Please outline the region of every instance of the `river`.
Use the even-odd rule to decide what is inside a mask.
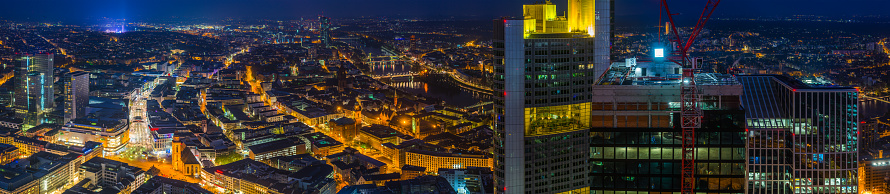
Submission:
[[[881,116],[890,110],[890,103],[883,102],[874,100],[870,100],[868,101],[863,101],[859,103],[860,120],[864,120],[872,118]]]
[[[452,81],[447,76],[441,75],[422,75],[424,76],[402,77],[391,79],[386,79],[380,80],[393,87],[398,88],[416,95],[440,100],[450,105],[460,107],[467,107],[485,101],[490,101],[490,96],[465,89]],[[409,64],[392,64],[388,65],[374,65],[370,67],[373,74],[378,75],[398,74],[402,73],[411,72],[412,68]]]

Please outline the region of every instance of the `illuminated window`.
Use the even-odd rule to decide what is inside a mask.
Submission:
[[[580,104],[563,105],[559,106],[537,107],[525,108],[526,121],[525,134],[527,136],[537,136],[544,135],[567,132],[586,129],[590,127],[590,103],[578,103]]]

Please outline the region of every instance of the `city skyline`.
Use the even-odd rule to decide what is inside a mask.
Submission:
[[[12,9],[0,14],[0,18],[21,20],[82,22],[89,18],[108,18],[137,20],[144,19],[161,19],[198,17],[219,19],[228,18],[255,18],[288,19],[311,18],[318,15],[325,15],[335,18],[350,18],[366,16],[380,16],[414,18],[452,18],[487,19],[521,14],[518,10],[501,8],[519,6],[536,2],[535,0],[498,0],[476,1],[468,0],[446,1],[437,0],[429,1],[386,0],[376,1],[352,0],[320,1],[292,1],[270,0],[251,1],[231,0],[214,1],[198,0],[179,1],[169,0],[140,0],[118,1],[108,0],[86,1],[43,0],[41,1],[8,1],[3,3],[11,7],[42,7],[38,10]],[[756,0],[752,1],[726,1],[721,3],[723,8],[720,12],[715,13],[715,17],[780,17],[796,15],[839,16],[858,16],[877,15],[888,16],[882,8],[890,6],[890,2],[877,0],[854,0],[843,3],[827,0],[805,1],[783,1]],[[635,20],[658,16],[659,2],[655,0],[625,0],[616,3],[616,15]],[[697,18],[702,7],[698,1],[678,1],[670,3],[675,12],[691,19]],[[561,1],[552,1],[560,7],[559,13],[565,12],[566,3]]]
[[[890,34],[890,17],[877,16],[890,2],[870,0],[835,1],[605,0],[492,0],[478,1],[336,0],[332,1],[240,0],[171,0],[81,1],[44,0],[3,2],[6,7],[20,8],[0,13],[0,172],[0,194],[136,194],[159,193],[383,194],[400,193],[476,194],[688,194],[700,193],[873,194],[890,191],[890,115]]]

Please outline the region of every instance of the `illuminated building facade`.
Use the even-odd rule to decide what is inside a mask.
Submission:
[[[26,193],[30,194],[45,193],[52,193],[64,191],[65,185],[72,181],[77,181],[77,176],[78,164],[83,162],[78,154],[71,153],[66,155],[59,155],[48,152],[38,152],[25,159],[26,161],[9,165],[0,166],[0,171],[4,172],[4,179],[0,180],[0,194],[17,194]]]
[[[244,159],[234,162],[219,166],[203,168],[201,172],[201,183],[204,185],[211,185],[225,192],[233,193],[252,194],[272,194],[295,193],[308,193],[331,194],[336,192],[336,182],[332,179],[334,170],[330,165],[324,164],[320,164],[307,166],[296,172],[278,169],[263,163],[249,159]]]
[[[77,194],[86,193],[95,193],[95,190],[90,190],[83,186],[87,185],[100,189],[103,191],[112,191],[107,193],[115,192],[120,193],[131,193],[147,181],[145,171],[139,168],[131,166],[126,163],[103,158],[99,157],[84,161],[75,172],[81,175],[83,179],[76,185],[65,191],[65,193]]]
[[[740,82],[744,85],[743,106],[746,110],[748,133],[748,193],[857,193],[858,141],[858,92],[855,88],[837,87],[813,87],[787,76],[765,75],[739,76]]]
[[[651,63],[628,60],[624,62],[616,62],[593,87],[593,98],[591,107],[590,158],[591,193],[637,193],[660,194],[679,193],[681,182],[682,147],[681,143],[680,106],[681,99],[680,66],[672,63]],[[696,192],[717,193],[744,193],[745,177],[744,111],[740,107],[741,85],[732,75],[704,73],[696,75],[696,86],[701,89],[702,99],[699,103],[703,110],[702,128],[696,129],[695,162]]]
[[[176,139],[172,143],[172,149],[171,147],[172,154],[171,158],[172,160],[173,169],[181,172],[184,174],[189,175],[196,176],[200,173],[201,165],[193,152],[189,148],[185,147],[183,143],[179,141],[178,137],[173,139]]]
[[[44,123],[48,122],[46,115],[54,110],[53,69],[53,54],[25,54],[19,60],[19,64],[16,69],[15,78],[15,96],[13,103],[16,110],[16,116],[25,119],[25,129]]]
[[[467,167],[463,169],[455,169],[443,168],[438,170],[439,176],[445,178],[458,193],[465,194],[488,194],[493,193],[492,182],[492,173],[489,167]]]
[[[430,173],[434,173],[441,168],[448,168],[461,169],[469,166],[482,167],[488,167],[492,165],[492,158],[487,156],[482,153],[460,152],[453,152],[453,150],[427,143],[420,140],[410,140],[399,145],[395,145],[391,143],[384,143],[381,151],[386,158],[391,160],[393,165],[397,167],[403,167],[407,165],[425,168],[426,172]]]
[[[12,145],[8,144],[0,144],[0,165],[4,165],[9,163],[19,158],[22,154],[18,148]]]
[[[103,155],[113,155],[122,151],[129,145],[129,140],[130,140],[127,120],[125,119],[113,121],[109,120],[92,121],[83,118],[75,120],[64,125],[56,136],[57,142],[67,145],[84,146],[84,143],[90,141],[102,143],[104,152]]]
[[[281,140],[274,141],[257,145],[249,146],[249,158],[258,161],[264,162],[268,162],[272,158],[282,156],[290,156],[300,154],[304,154],[308,153],[307,147],[303,141],[298,138],[289,138]]]
[[[495,73],[492,87],[495,91],[494,104],[496,114],[494,159],[495,189],[497,193],[589,193],[589,168],[588,164],[589,152],[590,106],[590,85],[594,83],[599,75],[609,67],[608,46],[603,50],[597,46],[608,45],[611,37],[609,29],[598,31],[591,27],[580,29],[571,29],[572,20],[581,18],[579,14],[569,17],[557,16],[555,6],[549,2],[523,6],[524,18],[494,20],[494,65]],[[593,11],[594,7],[603,7],[605,12],[609,11],[609,0],[583,0],[570,3],[570,9],[582,10],[584,14],[611,14]],[[584,21],[592,24],[609,24],[608,17],[602,17],[602,20]],[[584,18],[597,18],[594,16],[584,16]],[[589,7],[575,7],[583,4]],[[598,55],[605,52],[604,58]]]
[[[886,193],[890,192],[890,187],[888,187],[888,180],[890,180],[890,158],[882,158],[878,159],[875,159],[863,161],[859,164],[858,184],[862,194],[873,194]]]
[[[66,123],[69,121],[86,115],[86,107],[89,103],[89,73],[85,72],[74,72],[68,74],[65,78],[65,95],[66,97],[64,114]]]

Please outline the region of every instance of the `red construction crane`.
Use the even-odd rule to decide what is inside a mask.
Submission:
[[[682,144],[683,154],[681,168],[682,179],[681,184],[681,194],[692,194],[695,187],[694,168],[695,170],[695,129],[700,128],[702,117],[702,112],[698,104],[701,95],[696,88],[694,75],[700,64],[692,60],[688,55],[688,50],[707,22],[721,0],[708,0],[698,21],[685,42],[681,40],[680,36],[673,18],[674,14],[671,13],[666,0],[661,0],[661,4],[669,20],[672,37],[668,37],[671,41],[675,43],[674,47],[676,54],[669,60],[683,67],[682,79],[681,104]]]

